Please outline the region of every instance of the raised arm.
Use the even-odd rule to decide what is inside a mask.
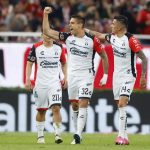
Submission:
[[[50,28],[48,17],[48,14],[52,13],[52,8],[50,7],[45,7],[43,15],[43,33],[48,36],[56,40],[59,40],[59,32],[54,30]]]

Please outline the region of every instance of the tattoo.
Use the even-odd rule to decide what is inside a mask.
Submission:
[[[142,51],[139,51],[137,54],[137,55],[142,61],[142,75],[145,75],[147,70],[147,59],[145,55]]]

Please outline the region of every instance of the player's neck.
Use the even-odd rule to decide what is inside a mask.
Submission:
[[[53,45],[53,41],[48,41],[50,42],[43,41],[43,45],[46,47],[51,47]]]
[[[120,37],[124,36],[127,32],[127,30],[123,30],[119,31],[116,33],[117,37]]]
[[[79,30],[77,34],[74,35],[77,37],[81,38],[85,36],[85,31],[84,30],[80,30],[80,32]]]

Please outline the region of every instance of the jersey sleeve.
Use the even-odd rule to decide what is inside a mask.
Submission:
[[[71,33],[61,32],[59,32],[59,40],[65,42],[67,38],[71,35]]]
[[[107,42],[112,43],[110,42],[111,36],[111,34],[106,34],[105,38]]]
[[[133,52],[137,53],[138,52],[141,50],[142,50],[142,46],[138,39],[137,39],[133,36],[131,36],[129,40],[129,46]]]
[[[34,62],[36,61],[36,56],[34,44],[30,50],[27,60],[27,61]]]
[[[67,62],[66,52],[66,48],[62,47],[62,50],[60,58],[60,62],[65,63]]]
[[[104,49],[104,48],[99,39],[95,37],[94,38],[94,48],[93,46],[94,50],[95,51],[100,54]]]

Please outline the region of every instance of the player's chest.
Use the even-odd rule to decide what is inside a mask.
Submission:
[[[38,49],[36,52],[36,56],[39,61],[47,60],[50,61],[58,61],[60,58],[60,53],[61,53],[59,49],[55,48],[48,48],[46,49]]]
[[[93,41],[89,39],[85,38],[74,38],[76,37],[68,39],[67,44],[66,42],[67,46],[71,49],[70,50],[73,48],[75,48],[80,51],[90,51],[93,47]]]
[[[129,43],[127,39],[121,38],[123,39],[113,38],[111,40],[111,44],[114,51],[117,51],[122,53],[126,53],[130,51]]]

